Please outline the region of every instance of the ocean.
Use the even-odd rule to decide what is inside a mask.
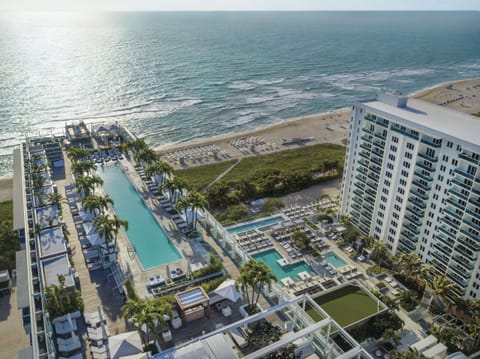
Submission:
[[[141,13],[0,13],[0,176],[11,173],[11,150],[28,135],[54,133],[64,126],[64,121],[119,121],[157,147],[183,141],[254,128],[289,118],[350,106],[354,100],[372,97],[378,89],[386,87],[408,93],[440,82],[480,76],[480,12],[259,12]]]

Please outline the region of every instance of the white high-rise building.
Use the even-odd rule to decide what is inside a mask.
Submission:
[[[438,271],[445,275],[457,285],[456,293],[463,298],[480,298],[480,118],[419,100],[400,96],[392,93],[380,93],[375,100],[356,103],[353,107],[343,178],[341,200],[341,214],[352,216],[352,222],[362,233],[384,241],[392,253],[416,251],[425,262],[434,264]]]

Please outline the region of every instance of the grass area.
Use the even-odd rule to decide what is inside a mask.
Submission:
[[[345,149],[343,146],[332,144],[319,144],[308,146],[266,154],[250,157],[243,158],[239,164],[223,178],[227,181],[244,179],[250,177],[258,170],[278,170],[295,172],[310,171],[319,171],[322,167],[325,160],[334,161],[338,161],[342,166],[344,161]]]
[[[315,298],[315,302],[320,306],[338,323],[343,327],[365,318],[370,315],[377,313],[378,309],[378,305],[376,301],[371,298],[363,290],[356,286],[350,285]],[[313,320],[318,322],[324,318],[312,307],[307,307],[307,312]]]
[[[207,186],[211,182],[218,176],[227,169],[235,162],[233,160],[228,161],[193,167],[188,168],[174,171],[174,175],[185,180],[195,189],[200,190]]]
[[[0,202],[0,270],[6,269],[11,270],[15,268],[15,252],[19,249],[19,245],[17,235],[13,231],[13,201]]]

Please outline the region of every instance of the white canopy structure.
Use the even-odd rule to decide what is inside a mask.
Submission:
[[[141,339],[137,331],[128,332],[109,337],[108,342],[109,350],[110,354],[110,358],[114,359],[118,359],[142,353],[142,346]]]
[[[219,285],[219,287],[213,292],[220,296],[226,299],[228,299],[234,302],[238,301],[239,298],[240,300],[241,295],[237,290],[235,285],[235,281],[232,279],[228,279]]]

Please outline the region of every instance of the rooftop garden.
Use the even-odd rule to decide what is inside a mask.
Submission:
[[[20,249],[17,234],[13,230],[13,201],[0,202],[0,270],[8,269],[10,271],[15,268],[15,253]]]

